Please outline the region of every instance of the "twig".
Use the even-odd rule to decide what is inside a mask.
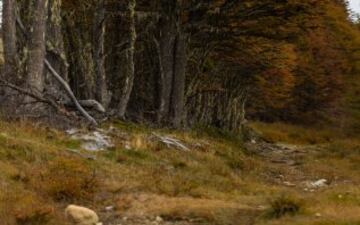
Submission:
[[[56,110],[61,111],[61,108],[53,101],[49,99],[43,97],[33,92],[15,85],[8,82],[2,79],[0,79],[0,85],[10,88],[20,93],[28,96],[40,102],[48,104],[55,108]]]

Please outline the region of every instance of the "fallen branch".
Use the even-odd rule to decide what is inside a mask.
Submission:
[[[59,75],[51,65],[47,59],[44,59],[44,62],[47,68],[51,73],[59,82],[63,87],[70,98],[73,102],[75,106],[85,118],[89,121],[94,125],[97,126],[98,124],[94,118],[83,108],[75,96],[67,82]]]
[[[47,59],[45,57],[44,62],[44,63],[46,67],[55,78],[61,84],[65,90],[67,94],[73,102],[75,106],[84,117],[92,124],[96,126],[98,125],[98,124],[94,118],[84,109],[78,101],[67,82],[59,75]],[[28,35],[25,30],[24,26],[20,18],[17,15],[16,21],[22,33],[26,39],[29,39]]]
[[[107,111],[105,109],[98,101],[94,100],[90,99],[92,100],[80,100],[78,101],[83,107],[90,108],[94,109],[99,112],[104,113]],[[74,106],[74,103],[70,101],[66,101],[61,103],[64,105],[69,106]]]
[[[157,138],[160,142],[164,143],[166,146],[170,148],[173,147],[180,150],[185,151],[190,151],[190,149],[183,144],[182,145],[181,141],[170,137],[162,136],[159,135],[155,133],[153,133],[153,136]]]
[[[50,99],[45,98],[40,95],[36,94],[36,93],[20,87],[10,83],[2,79],[0,79],[0,85],[3,86],[7,87],[20,93],[21,94],[28,96],[38,101],[39,102],[45,103],[55,108],[56,110],[61,111],[61,109],[57,103],[56,105],[56,102]]]

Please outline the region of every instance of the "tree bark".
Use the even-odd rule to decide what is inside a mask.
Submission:
[[[175,38],[176,32],[174,22],[171,16],[165,15],[161,20],[159,24],[160,28],[159,47],[159,56],[160,76],[159,75],[160,82],[160,103],[158,111],[158,123],[167,123],[169,119],[170,105],[173,78],[174,74],[174,68]]]
[[[48,0],[36,0],[33,14],[32,19],[32,31],[30,35],[30,39],[29,48],[28,70],[27,85],[33,89],[34,89],[41,93],[44,88],[44,64],[46,48],[45,36],[46,32],[47,10],[47,6]]]
[[[10,77],[12,78],[16,76],[17,59],[16,34],[16,17],[15,13],[16,5],[16,0],[3,0],[3,14],[2,21],[3,19],[2,28],[3,40],[4,52],[4,56],[5,62],[3,74],[5,79],[13,81],[13,79],[9,79]]]
[[[78,16],[73,14],[72,15],[72,11],[63,16],[64,22],[65,33],[64,37],[66,53],[69,64],[69,83],[76,96],[81,99],[93,99],[95,95],[95,79],[93,49],[92,26],[87,26],[89,25],[81,22],[81,15]]]
[[[187,59],[186,54],[186,42],[185,37],[181,28],[181,21],[179,12],[180,8],[179,2],[175,1],[164,1],[162,3],[162,16],[159,22],[159,35],[157,43],[158,47],[160,73],[159,78],[159,100],[160,102],[158,112],[158,123],[165,125],[171,125],[177,128],[181,126],[183,120],[184,112],[185,76]]]
[[[186,41],[184,36],[180,31],[176,40],[174,62],[174,74],[172,86],[171,103],[170,108],[172,125],[177,128],[178,128],[182,125],[184,113],[185,82],[186,68],[187,61],[186,54]]]
[[[134,59],[136,39],[137,37],[136,31],[135,10],[136,4],[136,0],[129,0],[128,8],[129,20],[129,39],[128,37],[129,46],[125,53],[126,60],[127,62],[125,66],[126,66],[125,77],[123,89],[122,91],[118,108],[117,116],[121,118],[124,118],[130,98],[131,92],[132,92],[135,73],[135,64]]]
[[[95,19],[94,23],[93,36],[94,40],[93,41],[94,53],[93,55],[94,59],[95,71],[95,84],[96,88],[95,95],[96,100],[103,104],[103,105],[107,105],[108,102],[106,78],[105,67],[104,51],[105,31],[105,13],[104,0],[101,0],[97,5],[95,13]]]
[[[46,58],[55,70],[61,75],[64,80],[69,81],[68,76],[68,67],[67,58],[65,53],[64,40],[64,36],[62,31],[63,20],[61,14],[62,0],[48,0],[48,15],[46,37]],[[68,97],[63,93],[62,88],[58,81],[54,77],[49,70],[46,70],[45,77],[46,94],[49,94],[63,100]]]

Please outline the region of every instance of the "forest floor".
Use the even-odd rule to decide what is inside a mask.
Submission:
[[[200,224],[223,225],[360,225],[360,139],[352,138],[345,139],[316,130],[309,130],[288,127],[282,130],[273,125],[255,124],[254,126],[274,143],[267,143],[255,141],[245,144],[232,134],[210,129],[197,129],[185,132],[154,129],[137,125],[116,122],[105,125],[101,131],[111,138],[115,146],[109,150],[94,152],[84,150],[81,141],[73,139],[64,132],[24,122],[10,123],[0,122],[0,218],[1,224],[62,225],[66,224],[63,211],[68,204],[76,204],[95,209],[104,225],[195,225]],[[181,145],[166,144],[163,140],[174,140]]]

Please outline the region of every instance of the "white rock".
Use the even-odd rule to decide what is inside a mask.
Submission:
[[[86,150],[91,151],[102,151],[114,147],[114,145],[112,142],[110,137],[105,134],[100,130],[88,133],[80,132],[76,130],[72,131],[72,130],[67,131],[67,132],[71,137],[71,138],[75,140],[79,140],[82,142],[81,147]]]
[[[105,206],[105,211],[112,211],[116,208],[113,206],[107,206],[106,208]]]
[[[128,144],[125,144],[125,149],[127,150],[131,150],[132,149],[130,145],[131,144],[126,143]]]
[[[161,222],[163,221],[162,217],[158,216],[157,216],[155,220],[155,221],[160,223]]]
[[[100,225],[98,216],[93,210],[80,206],[73,205],[69,205],[65,210],[65,214],[67,219],[72,223],[75,225]]]
[[[319,213],[316,213],[315,215],[316,217],[320,217],[323,216]]]
[[[319,188],[327,186],[327,182],[329,182],[325,179],[321,179],[319,180],[318,180],[314,182],[310,182],[309,186],[313,188]]]
[[[71,129],[65,131],[67,135],[68,134],[69,135],[73,135],[79,132],[79,130],[75,128],[71,128]]]

